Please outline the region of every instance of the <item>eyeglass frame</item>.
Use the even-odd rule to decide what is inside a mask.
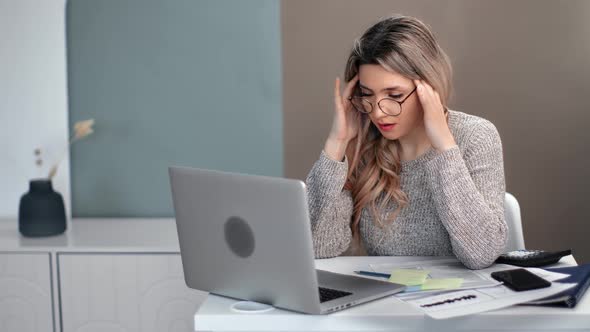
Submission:
[[[391,116],[399,116],[402,112],[403,111],[402,104],[416,91],[417,87],[416,85],[413,90],[401,101],[398,101],[393,98],[389,97],[385,97],[381,99],[377,102],[377,104],[380,110],[385,114]],[[384,99],[389,99],[399,104],[400,109],[399,113],[394,115],[384,111],[382,107],[380,105],[381,101],[386,100]],[[372,102],[365,98],[361,98],[370,104],[371,106],[371,110],[372,111],[368,112],[359,111],[356,107],[352,102],[353,96],[349,96],[348,99],[351,103],[351,104],[355,109],[358,112],[365,114],[369,114],[373,112],[375,108]]]

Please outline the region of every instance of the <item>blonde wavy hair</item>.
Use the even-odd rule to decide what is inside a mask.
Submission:
[[[378,64],[390,71],[394,71],[410,79],[426,80],[439,94],[446,111],[452,90],[452,69],[449,58],[438,44],[429,27],[416,18],[402,15],[395,15],[382,19],[367,30],[355,41],[347,62],[345,72],[345,79],[348,83],[358,72],[361,64]],[[346,153],[349,163],[349,168],[345,189],[350,190],[354,202],[351,228],[354,240],[359,244],[360,219],[362,210],[369,205],[374,219],[381,228],[392,222],[397,216],[402,208],[409,203],[407,195],[401,190],[400,183],[401,162],[399,152],[399,141],[389,140],[382,136],[367,114],[361,114],[357,117],[359,133],[348,145]],[[385,221],[380,219],[377,209],[381,211],[392,202],[398,205]]]

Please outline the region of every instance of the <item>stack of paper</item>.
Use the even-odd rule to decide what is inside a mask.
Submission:
[[[372,264],[371,268],[375,272],[391,274],[390,281],[403,284],[408,286],[408,292],[395,294],[397,297],[417,307],[430,316],[437,319],[454,317],[498,309],[539,299],[556,294],[575,286],[575,284],[559,283],[553,283],[551,287],[527,291],[516,292],[509,289],[490,277],[491,272],[515,268],[514,266],[502,264],[496,264],[489,268],[478,270],[468,270],[459,262],[455,258],[446,260],[422,261],[401,265],[383,264]],[[537,268],[526,268],[530,271],[549,281],[555,281],[567,277],[567,274],[552,272]]]
[[[408,300],[407,302],[417,307],[433,318],[440,319],[455,317],[488,311],[502,308],[538,299],[555,294],[575,286],[575,284],[569,284],[553,283],[551,287],[527,291],[517,292],[511,290],[503,286],[492,287],[488,288],[456,291],[437,295]]]

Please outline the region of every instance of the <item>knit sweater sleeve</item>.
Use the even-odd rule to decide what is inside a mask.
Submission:
[[[319,158],[313,166],[306,179],[307,194],[312,233],[314,252],[316,258],[325,258],[338,256],[348,249],[352,238],[350,224],[353,206],[351,194],[348,190],[343,190],[348,170],[348,161],[339,162],[331,159],[322,151]]]
[[[427,162],[426,171],[436,209],[443,224],[449,234],[453,251],[457,258],[469,269],[480,269],[490,266],[504,250],[507,239],[507,227],[504,218],[505,181],[501,140],[496,128],[492,123],[486,120],[475,125],[472,133],[465,146],[463,156],[458,146],[438,154]]]

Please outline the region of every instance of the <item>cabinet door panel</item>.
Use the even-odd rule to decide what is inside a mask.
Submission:
[[[63,332],[113,331],[193,331],[194,314],[205,297],[206,293],[190,289],[185,285],[180,256],[176,254],[60,254],[58,258],[61,290]]]
[[[1,253],[0,258],[0,331],[17,331],[30,332],[53,331],[51,280],[49,253],[30,254],[10,253]]]

